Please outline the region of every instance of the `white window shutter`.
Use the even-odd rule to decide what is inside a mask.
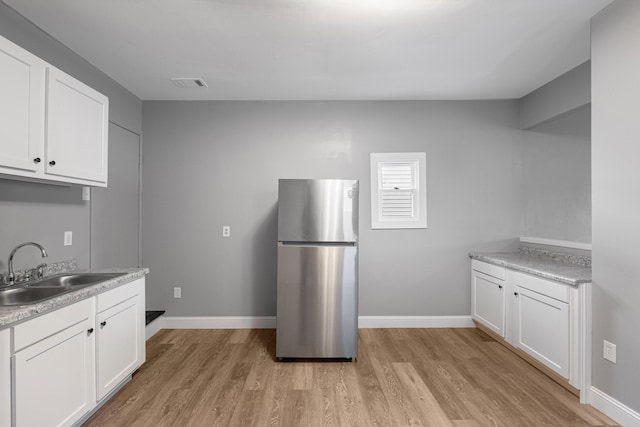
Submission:
[[[425,175],[426,153],[371,153],[372,210],[372,228],[426,228],[426,185],[421,183],[421,176]]]
[[[415,191],[417,187],[416,181],[417,175],[417,162],[390,162],[380,161],[378,165],[379,218],[383,221],[393,221],[401,219],[410,219],[414,218],[417,212],[415,206],[416,198]]]

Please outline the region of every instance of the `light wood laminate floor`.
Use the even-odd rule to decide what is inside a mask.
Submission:
[[[147,361],[134,376],[132,380],[88,421],[85,426],[452,426],[602,426],[616,424],[593,407],[580,404],[577,398],[478,329],[360,329],[359,356],[356,362],[278,362],[275,358],[275,330],[162,330],[147,342]]]

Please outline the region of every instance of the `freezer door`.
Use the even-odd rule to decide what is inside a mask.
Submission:
[[[358,286],[358,255],[356,246],[310,246],[278,245],[277,331],[276,354],[278,358],[356,358],[358,330],[357,322]]]
[[[278,229],[278,241],[285,242],[356,242],[358,238],[358,180],[314,180],[280,179],[279,184]]]

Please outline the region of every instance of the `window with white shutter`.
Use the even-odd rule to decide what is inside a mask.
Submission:
[[[426,153],[371,153],[371,174],[372,228],[377,229],[406,228],[426,228]]]

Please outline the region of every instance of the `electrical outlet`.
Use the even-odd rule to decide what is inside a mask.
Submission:
[[[72,231],[65,231],[64,234],[64,246],[71,246],[72,244]]]
[[[616,362],[616,345],[605,340],[603,342],[603,355],[604,359],[608,360],[615,364]]]
[[[225,237],[230,237],[230,232],[231,234],[230,227],[231,226],[223,226],[222,231],[222,236]]]
[[[174,298],[179,299],[181,298],[181,287],[175,287],[173,288],[174,294]]]

